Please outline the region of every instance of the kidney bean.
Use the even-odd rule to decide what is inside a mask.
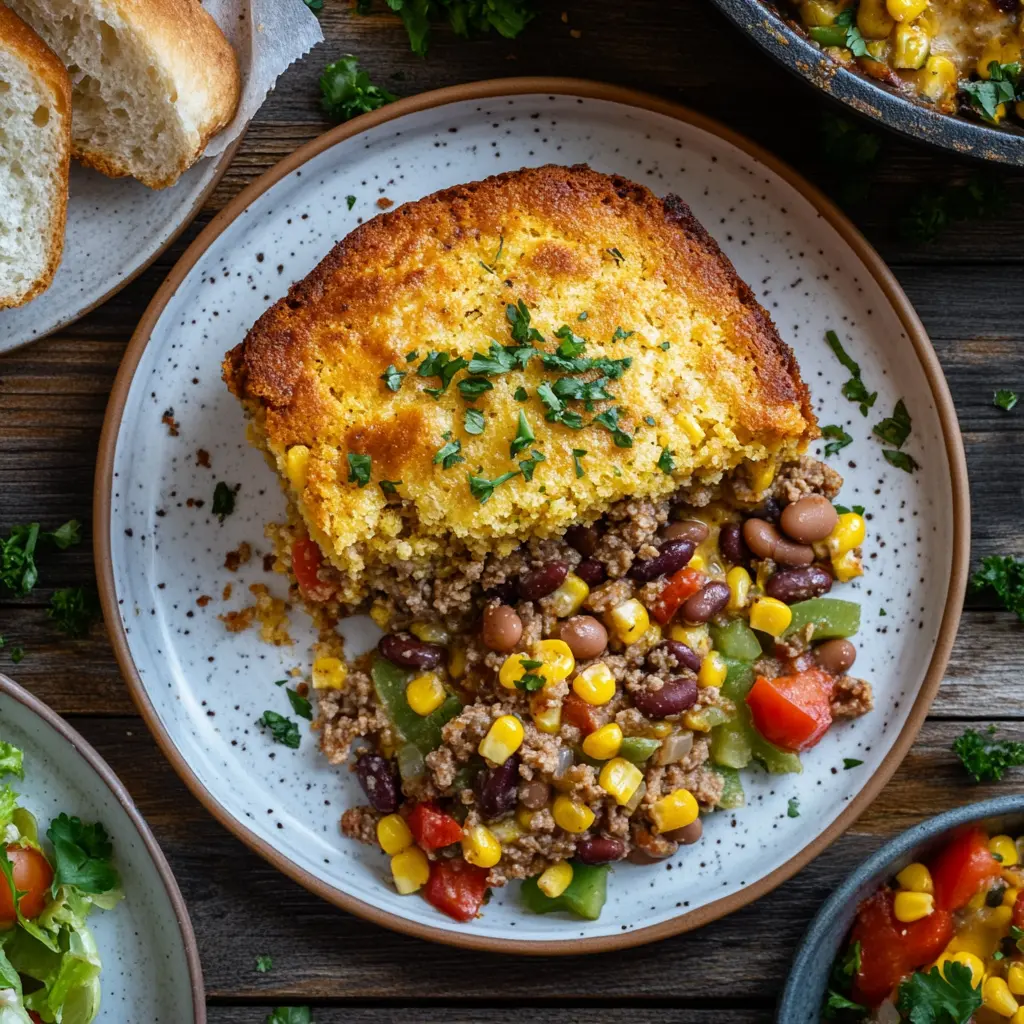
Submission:
[[[607,647],[608,637],[606,628],[598,619],[588,615],[578,615],[569,619],[560,626],[559,636],[569,647],[575,659],[579,661],[595,658],[604,652]]]
[[[700,670],[701,659],[690,647],[681,641],[671,640],[665,640],[654,649],[667,649],[675,659],[679,668],[686,668],[696,673]]]
[[[838,520],[838,514],[830,501],[822,495],[808,495],[785,507],[782,513],[780,523],[782,530],[800,544],[809,544],[826,539],[834,528]]]
[[[750,514],[756,517],[767,521],[773,524],[778,524],[784,507],[783,503],[778,498],[772,497],[768,497]]]
[[[825,594],[832,588],[832,577],[829,572],[815,565],[786,570],[773,575],[765,585],[765,593],[769,596],[789,604]]]
[[[523,625],[521,618],[510,606],[502,604],[488,606],[483,613],[482,630],[481,634],[484,644],[492,650],[500,652],[510,652],[516,647],[522,635]]]
[[[702,589],[688,598],[682,605],[681,614],[686,621],[693,623],[703,623],[708,621],[720,612],[728,603],[730,596],[730,590],[727,584],[720,581],[710,581]]]
[[[838,676],[843,674],[851,668],[856,659],[856,648],[849,640],[838,638],[825,641],[814,648],[813,653],[815,659],[820,667],[831,674]]]
[[[518,597],[518,593],[516,579],[513,577],[502,582],[489,589],[485,593],[486,599],[498,599],[502,604],[514,605]]]
[[[513,810],[517,801],[519,756],[514,756],[507,759],[502,765],[481,771],[476,780],[476,796],[481,815],[486,819],[494,819]]]
[[[749,560],[749,552],[743,538],[741,525],[737,523],[727,523],[721,527],[718,540],[719,548],[726,560],[733,565],[745,565]]]
[[[574,525],[567,529],[564,536],[565,541],[585,558],[592,557],[600,539],[600,533],[594,526]]]
[[[697,683],[695,679],[686,677],[676,677],[666,681],[661,689],[634,694],[633,699],[634,704],[641,713],[650,718],[663,718],[683,712],[694,705],[697,699]]]
[[[551,787],[547,783],[537,780],[525,782],[518,789],[518,801],[529,810],[540,810],[547,806],[551,797]]]
[[[682,845],[693,845],[701,839],[703,832],[703,826],[699,817],[689,825],[663,833],[665,837]]]
[[[812,547],[794,543],[782,537],[777,528],[767,521],[755,518],[745,520],[743,527],[743,536],[747,545],[755,556],[762,559],[771,559],[782,565],[791,566],[810,565],[814,559],[814,552]]]
[[[665,575],[670,575],[682,568],[691,560],[696,549],[694,542],[687,539],[667,540],[661,547],[657,556],[649,559],[635,561],[629,571],[630,578],[642,582],[648,582]]]
[[[583,864],[594,865],[603,864],[622,859],[625,853],[625,844],[618,839],[603,837],[595,837],[582,840],[576,845],[576,856]]]
[[[705,523],[695,520],[683,520],[668,524],[661,532],[661,536],[665,541],[682,539],[691,540],[697,546],[709,536],[709,528]]]
[[[596,586],[604,582],[608,576],[604,564],[597,560],[588,558],[578,564],[574,573],[590,587]]]
[[[383,657],[400,667],[426,670],[438,667],[444,659],[445,651],[441,646],[421,641],[406,632],[383,636],[378,644],[378,650]]]
[[[399,790],[392,763],[379,754],[367,753],[359,757],[355,765],[355,772],[372,807],[379,812],[387,814],[397,811],[399,803]]]
[[[567,563],[554,559],[535,571],[522,575],[518,582],[518,592],[520,597],[525,600],[539,600],[556,590],[564,581],[569,571]]]

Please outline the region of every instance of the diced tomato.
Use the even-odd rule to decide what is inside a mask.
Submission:
[[[786,750],[795,751],[805,750],[816,744],[831,725],[830,699],[834,681],[829,674],[817,669],[811,669],[794,675],[772,678],[758,677],[746,698],[757,730],[769,741]]]
[[[651,615],[662,625],[668,623],[687,599],[701,589],[706,581],[706,575],[695,569],[684,567],[669,577],[664,587],[650,608]]]
[[[432,803],[424,802],[414,806],[406,821],[418,845],[425,850],[436,850],[460,841],[463,835],[462,827],[454,818],[443,812]]]
[[[53,879],[53,870],[43,854],[30,847],[7,846],[7,855],[12,865],[14,885],[17,890],[24,893],[19,902],[19,907],[23,916],[28,919],[37,918],[47,905],[49,892]],[[9,926],[17,920],[13,897],[5,879],[0,881],[0,925]]]
[[[563,722],[572,725],[581,730],[584,735],[588,735],[596,730],[601,725],[595,716],[595,708],[580,698],[574,691],[570,691],[563,701],[561,718]]]
[[[929,866],[933,879],[936,905],[946,910],[953,911],[960,909],[991,880],[1001,874],[1001,865],[989,852],[987,835],[981,828],[971,828],[960,833],[947,843],[932,860]]]
[[[1024,891],[1019,892],[1014,904],[1012,912],[1012,924],[1019,928],[1024,928]]]
[[[320,549],[314,541],[309,538],[300,538],[292,544],[292,569],[304,597],[310,601],[319,602],[327,601],[334,593],[334,586],[320,579],[318,573],[322,560]]]
[[[30,1020],[34,1022],[34,1024],[44,1024],[41,1017],[34,1011],[29,1011],[29,1016]]]
[[[431,863],[430,875],[423,892],[427,901],[437,909],[460,922],[468,922],[477,916],[487,893],[487,869],[471,865],[460,858],[449,860],[437,860]]]
[[[879,891],[860,905],[851,935],[851,942],[859,942],[861,947],[860,968],[854,980],[852,999],[875,1007],[886,998],[904,977],[934,960],[949,942],[953,933],[952,917],[948,912],[938,909],[926,917],[909,924],[898,922],[894,915],[894,892],[887,888]]]

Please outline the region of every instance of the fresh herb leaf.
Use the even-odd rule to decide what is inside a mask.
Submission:
[[[358,198],[354,195],[347,195],[345,199],[348,210],[352,210]]]
[[[583,401],[588,411],[592,411],[594,402],[616,397],[608,392],[605,387],[608,382],[608,377],[601,377],[592,381],[586,381],[573,377],[561,377],[554,382],[553,391],[559,398],[565,401]]]
[[[493,383],[489,380],[483,377],[468,377],[459,381],[458,385],[458,389],[463,398],[467,401],[471,402],[475,400],[485,393],[493,389]]]
[[[100,608],[97,594],[94,590],[81,587],[71,587],[54,590],[47,613],[59,629],[74,638],[84,637],[88,634],[91,624],[100,617]]]
[[[23,659],[25,655],[24,648],[20,645],[13,645],[10,650],[10,657],[13,664],[19,664]]]
[[[546,410],[545,419],[550,422],[556,422],[574,430],[580,430],[583,426],[582,416],[578,413],[567,409],[564,402],[560,399],[548,382],[544,380],[536,389],[537,396]]]
[[[993,394],[993,404],[997,407],[1007,412],[1011,411],[1016,405],[1018,401],[1018,396],[1015,392],[1005,389],[1000,389]]]
[[[357,57],[346,55],[325,67],[320,79],[323,108],[328,115],[339,122],[346,121],[357,116],[377,109],[397,99],[395,95],[372,83],[367,73],[359,69]]]
[[[579,374],[594,370],[613,380],[618,380],[631,365],[633,358],[612,359],[604,357],[591,358],[580,356],[566,356],[557,351],[553,353],[544,353],[541,357],[542,363],[546,369],[554,370],[569,374]]]
[[[993,124],[998,123],[1000,104],[1011,103],[1020,98],[1022,66],[1020,62],[1002,64],[995,60],[988,63],[988,80],[966,81],[960,83],[960,89],[967,97],[970,103],[981,115],[983,119]]]
[[[885,449],[882,454],[890,464],[907,472],[912,473],[921,467],[914,458],[907,453],[900,451],[889,449]]]
[[[467,475],[471,494],[482,504],[488,503],[495,489],[503,483],[520,474],[520,470],[518,469],[501,475],[493,480],[489,480],[481,476],[475,476],[471,473]]]
[[[983,558],[980,569],[971,576],[971,589],[976,592],[989,588],[993,591],[1007,610],[1016,613],[1019,619],[1024,623],[1024,560],[1009,556],[994,555]]]
[[[539,668],[543,665],[543,661],[538,659],[530,659],[520,657],[520,664],[527,672]]]
[[[276,1007],[267,1018],[265,1024],[314,1024],[310,1007]]]
[[[836,1019],[839,1014],[845,1011],[866,1015],[868,1011],[866,1006],[857,1003],[831,988],[828,988],[826,998],[822,1011],[822,1017],[827,1020]]]
[[[320,12],[323,8],[323,0],[304,0],[307,7],[314,12]]]
[[[232,514],[235,508],[236,496],[242,485],[238,484],[233,487],[220,480],[215,486],[212,503],[212,513],[217,516],[222,524],[228,515]]]
[[[533,692],[538,691],[544,687],[545,683],[544,677],[533,673],[526,673],[515,682],[516,689],[529,692]]]
[[[413,362],[417,359],[419,355],[418,350],[414,349],[407,353],[405,357],[407,363],[409,362]]]
[[[268,955],[260,955],[256,957],[255,964],[255,970],[259,973],[266,973],[270,971],[273,965],[272,957]]]
[[[571,357],[582,355],[585,349],[586,343],[585,339],[575,334],[568,325],[562,325],[553,334],[561,340],[556,352],[565,357]]]
[[[510,444],[510,457],[514,457],[535,441],[535,436],[523,411],[520,410],[518,418],[517,432],[515,437]]]
[[[972,972],[966,965],[950,960],[945,963],[941,973],[938,967],[932,967],[928,973],[917,972],[901,983],[898,990],[897,1009],[913,1024],[967,1024],[982,1004],[981,987],[974,988]]]
[[[384,480],[380,480],[379,485],[382,491],[386,495],[393,495],[397,494],[397,487],[402,484],[402,480],[396,481]]]
[[[539,463],[546,461],[545,456],[540,452],[536,450],[532,450],[530,457],[519,462],[518,464],[525,480],[529,482],[532,481],[535,469]]]
[[[860,367],[845,351],[836,333],[830,330],[826,332],[826,341],[843,366],[851,373],[851,377],[842,387],[842,394],[851,401],[858,402],[862,415],[867,416],[867,410],[874,405],[878,393],[869,393],[862,380]]]
[[[860,766],[864,763],[863,760],[852,758],[843,758],[843,766],[845,770],[848,770]]]
[[[909,242],[928,243],[938,237],[950,224],[969,219],[990,219],[1005,209],[1007,198],[1006,190],[999,179],[989,176],[973,175],[966,182],[937,189],[933,188],[920,190],[910,204],[899,224],[900,235]]]
[[[675,468],[674,452],[666,447],[663,449],[657,462],[657,466],[664,474],[671,474]]]
[[[263,727],[269,729],[274,740],[292,749],[297,749],[300,745],[301,738],[297,724],[292,720],[273,711],[267,709],[256,723]]]
[[[488,354],[474,353],[468,365],[468,373],[476,375],[500,375],[515,369],[525,369],[528,362],[538,351],[530,344],[504,347],[491,340]]]
[[[852,443],[853,439],[851,435],[844,430],[840,425],[834,424],[830,424],[821,427],[822,436],[828,439],[824,449],[824,453],[826,457],[834,455],[847,446]]]
[[[46,833],[54,848],[54,876],[52,890],[55,896],[60,885],[73,886],[86,893],[98,895],[120,887],[119,875],[111,863],[113,848],[106,831],[101,823],[85,824],[78,818],[62,813],[52,821]]]
[[[523,402],[528,400],[528,393],[525,387],[519,386],[514,393],[514,399],[519,402]]]
[[[295,713],[306,720],[312,720],[312,706],[310,701],[293,689],[287,687],[286,692],[292,708]]]
[[[347,458],[349,469],[348,482],[357,484],[359,488],[365,487],[370,481],[372,466],[372,455],[349,452]]]
[[[901,398],[896,404],[892,416],[884,419],[873,427],[873,433],[879,437],[886,443],[901,449],[911,431],[912,421],[904,402]]]
[[[577,449],[572,449],[573,460],[574,464],[575,474],[577,478],[582,478],[586,473],[581,461],[587,454],[587,450]]]
[[[20,779],[24,779],[23,764],[23,752],[12,744],[5,741],[0,741],[0,777],[7,775],[14,775]]]
[[[38,522],[27,525],[13,527],[7,539],[0,541],[0,582],[17,597],[26,596],[34,587],[38,579],[38,572],[34,559],[40,531]]]
[[[631,448],[633,444],[633,437],[621,428],[618,421],[621,411],[618,407],[612,407],[594,418],[593,422],[604,427],[611,432],[616,446],[622,448]]]
[[[1010,768],[1024,765],[1024,742],[993,739],[994,728],[989,728],[987,736],[969,728],[953,742],[952,748],[968,774],[975,783],[1000,781],[1005,771]]]
[[[470,408],[465,410],[464,423],[464,428],[467,434],[474,435],[479,435],[483,433],[485,428],[485,420],[483,414],[477,409]]]
[[[490,274],[495,275],[497,273],[494,267],[481,260],[478,262],[480,267]]]
[[[618,248],[613,247],[606,250],[612,257],[615,261],[616,265],[620,265],[625,262],[626,258]]]
[[[531,326],[531,315],[524,301],[520,300],[515,304],[506,304],[506,317],[511,327],[512,339],[522,346],[531,346],[535,342],[543,342],[543,337],[540,332]]]
[[[856,57],[870,61],[878,60],[868,51],[866,42],[854,19],[855,8],[851,7],[840,12],[831,25],[814,27],[808,30],[811,37],[823,47],[841,47],[849,50]]]
[[[621,326],[617,326],[612,336],[612,341],[618,341],[625,340],[637,333],[633,330],[625,331]],[[668,341],[662,344],[668,346]]]
[[[380,378],[392,392],[398,392],[402,384],[402,380],[406,374],[406,371],[399,371],[393,364],[389,364]]]
[[[462,357],[452,358],[448,353],[431,351],[417,369],[417,375],[421,377],[441,377],[441,387],[434,389],[428,388],[424,391],[437,399],[446,391],[455,375],[461,370],[468,366],[468,362]]]
[[[851,508],[845,506],[837,503],[834,506],[838,514],[846,514],[850,512]],[[865,514],[865,507],[862,505],[852,505],[852,511],[862,516]]]
[[[794,797],[789,799],[787,807],[787,816],[791,818],[795,818],[800,816],[799,805],[799,799]]]
[[[461,455],[461,441],[457,439],[449,440],[449,441],[438,450],[435,454],[432,461],[435,464],[441,464],[442,469],[446,470],[453,467],[457,464],[465,461],[465,457]]]
[[[578,316],[577,319],[579,322],[583,322],[587,320],[589,315],[587,311],[583,310]]]
[[[81,542],[80,523],[76,520],[70,520],[51,532],[44,532],[40,534],[39,541],[46,543],[51,543],[60,550],[64,550]]]

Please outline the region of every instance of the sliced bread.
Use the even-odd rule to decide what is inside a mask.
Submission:
[[[229,122],[237,108],[241,81],[235,54],[218,26],[197,0],[6,0],[10,7],[36,29],[63,60],[70,73],[73,89],[72,143],[74,156],[110,177],[133,176],[153,189],[169,186],[200,157],[209,139]]]
[[[63,63],[28,25],[0,3],[0,308],[23,305],[50,285],[62,257],[66,214],[70,152],[71,85]]]

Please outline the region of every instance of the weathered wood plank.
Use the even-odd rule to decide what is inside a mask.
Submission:
[[[314,1024],[391,1024],[398,1019],[407,1019],[422,1024],[520,1024],[526,1015],[537,1024],[593,1024],[598,1019],[604,1024],[645,1024],[655,1019],[661,1024],[769,1024],[774,1018],[772,1010],[766,1006],[758,1008],[698,1007],[678,1008],[677,1001],[667,1002],[639,997],[630,998],[631,1008],[610,1008],[606,1000],[588,1005],[585,1001],[564,1006],[538,1007],[525,995],[517,999],[515,1006],[498,1009],[481,1006],[474,1001],[471,1009],[461,1006],[441,1007],[419,1003],[408,1006],[402,1000],[390,1001],[387,1006],[313,1006]],[[268,1007],[213,1005],[208,1008],[208,1024],[265,1024]],[[556,964],[549,969],[556,972],[560,966]]]

